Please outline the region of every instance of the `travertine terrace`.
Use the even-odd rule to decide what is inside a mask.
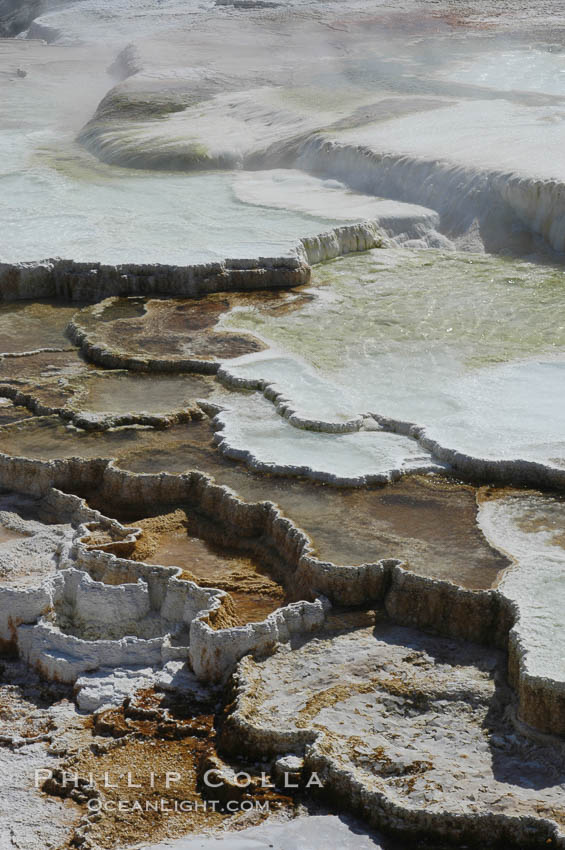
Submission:
[[[226,850],[274,846],[286,850],[447,847],[565,848],[565,491],[563,274],[565,171],[563,155],[565,17],[553,3],[430,2],[314,4],[309,0],[197,3],[90,0],[37,3],[0,0],[0,431],[0,763],[8,786],[0,792],[0,848],[201,849],[221,835]]]

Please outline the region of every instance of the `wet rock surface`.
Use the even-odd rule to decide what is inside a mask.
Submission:
[[[562,379],[563,124],[563,15],[554,3],[413,3],[311,7],[306,1],[192,4],[86,0],[42,5],[0,0],[0,36],[14,36],[30,25],[29,37],[1,41],[0,200],[0,742],[0,847],[98,850],[278,847],[282,850],[565,847],[565,726]]]
[[[242,296],[235,298],[220,298],[213,296],[205,299],[167,300],[150,299],[110,299],[80,312],[71,324],[69,332],[89,357],[102,364],[141,370],[211,372],[219,361],[264,349],[264,345],[250,335],[220,332],[215,327],[221,315],[229,310],[234,302],[247,300]]]
[[[184,566],[182,576],[205,586],[213,586],[228,591],[235,605],[234,622],[238,620],[243,624],[263,619],[286,602],[284,590],[270,575],[259,559],[247,557],[236,549],[222,548],[197,536],[206,533],[198,519],[188,511],[178,510],[172,513],[138,520],[133,523],[143,531],[131,556],[135,560],[167,566]],[[207,529],[206,537],[211,541],[214,530]]]
[[[398,558],[417,573],[440,579],[444,578],[470,588],[487,588],[496,584],[499,573],[507,564],[503,555],[491,549],[476,525],[476,488],[433,476],[407,476],[389,487],[355,489],[331,488],[303,481],[297,482],[281,477],[267,477],[248,471],[241,465],[220,458],[211,445],[206,423],[191,426],[187,433],[200,436],[200,440],[186,438],[182,456],[168,451],[163,444],[159,452],[138,451],[123,455],[117,462],[120,468],[139,473],[155,473],[162,470],[179,473],[190,467],[212,475],[216,482],[232,488],[246,501],[273,501],[312,541],[313,551],[320,560],[346,566],[373,563],[383,558]]]
[[[65,802],[61,829],[80,847],[128,846],[141,834],[154,841],[181,836],[187,829],[186,815],[130,812],[123,817],[91,815],[89,800],[115,802],[118,792],[89,782],[88,773],[156,765],[162,776],[180,764],[187,768],[183,784],[164,799],[203,802],[202,772],[211,769],[240,801],[273,803],[272,812],[298,813],[285,788],[265,793],[256,778],[244,794],[233,780],[236,764],[256,777],[264,766],[278,784],[287,773],[297,780],[300,800],[318,796],[303,781],[309,768],[321,774],[326,792],[317,806],[336,800],[377,829],[413,838],[423,832],[434,842],[481,842],[490,831],[510,847],[562,842],[562,744],[542,735],[561,732],[562,700],[559,679],[550,684],[532,668],[534,645],[524,601],[517,608],[510,575],[531,568],[495,537],[497,490],[457,480],[447,466],[421,474],[394,473],[385,486],[338,487],[282,473],[284,465],[258,469],[251,459],[231,459],[229,412],[270,410],[267,391],[177,369],[187,347],[207,358],[219,313],[246,304],[288,315],[309,296],[264,294],[196,299],[115,299],[54,315],[54,352],[30,348],[38,319],[33,310],[18,317],[23,351],[6,352],[0,364],[0,390],[9,413],[0,430],[0,472],[8,490],[0,506],[0,605],[3,648],[48,680],[66,683],[74,689],[69,711],[91,743],[79,747],[37,740],[39,764],[46,746],[54,746],[58,761],[42,791]],[[195,808],[189,829],[240,829],[258,821],[260,814]],[[234,334],[227,332],[213,355],[218,365],[241,352],[221,349]],[[523,533],[547,533],[543,518],[520,520]],[[79,351],[70,340],[80,320],[90,325]],[[80,779],[69,791],[63,775],[76,767]],[[117,352],[105,368],[94,350]],[[289,433],[304,433],[304,423],[287,419]],[[328,442],[356,435],[326,432]],[[367,417],[358,432],[372,434]],[[508,498],[520,500],[520,492],[509,487]],[[165,793],[158,783],[149,796]]]
[[[76,311],[76,307],[54,302],[34,302],[32,303],[3,304],[0,310],[0,351],[2,355],[42,351],[58,351],[70,348],[70,344],[65,335],[65,330],[71,317]]]

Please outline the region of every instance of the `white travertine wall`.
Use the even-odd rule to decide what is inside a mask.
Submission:
[[[95,586],[97,598],[123,598],[109,585],[96,586],[96,581],[127,582],[133,589],[125,592],[133,610],[136,605],[159,620],[160,636],[148,640],[136,637],[101,642],[104,658],[91,648],[94,642],[63,633],[49,620],[61,592],[60,575],[48,580],[40,589],[16,591],[0,587],[1,637],[49,675],[73,682],[80,673],[101,666],[145,664],[148,656],[160,663],[183,656],[203,680],[222,681],[232,672],[237,661],[250,651],[268,652],[293,634],[309,632],[323,623],[328,602],[351,606],[379,602],[395,622],[507,649],[511,678],[518,695],[522,720],[537,728],[543,719],[543,730],[565,735],[565,682],[537,676],[526,667],[527,649],[519,630],[520,610],[501,590],[473,591],[408,572],[396,559],[351,568],[322,562],[312,554],[310,541],[272,502],[246,503],[227,488],[216,484],[203,473],[140,475],[122,470],[107,461],[34,461],[0,456],[0,476],[5,484],[24,493],[47,493],[53,485],[73,487],[78,479],[98,488],[108,502],[145,505],[189,504],[238,537],[253,551],[261,551],[259,540],[268,541],[288,568],[287,580],[298,594],[317,601],[296,603],[278,610],[261,622],[235,628],[212,627],[207,619],[212,611],[221,613],[225,592],[203,588],[175,577],[178,571],[130,561],[103,549],[119,549],[119,525],[91,511],[78,499],[49,492],[48,501],[72,515],[71,502],[75,501],[75,516],[86,519],[72,545],[62,552],[60,566],[74,568],[91,577],[78,580],[80,610],[94,614],[87,596]],[[113,542],[94,549],[81,542],[96,526],[96,520],[113,529]],[[121,527],[125,552],[138,530]],[[186,630],[187,642],[170,640],[177,630]]]

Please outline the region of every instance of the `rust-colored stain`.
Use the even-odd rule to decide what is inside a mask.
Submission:
[[[249,813],[239,812],[238,805],[242,800],[267,802],[270,811],[293,808],[294,803],[289,797],[273,789],[264,788],[254,768],[243,765],[234,768],[249,772],[252,781],[244,788],[229,782],[229,768],[221,788],[208,787],[202,780],[206,770],[215,770],[214,781],[222,774],[222,761],[216,753],[216,722],[213,703],[146,689],[137,692],[120,707],[100,712],[91,725],[92,743],[66,762],[63,769],[79,778],[78,783],[62,784],[60,772],[44,785],[45,792],[79,802],[86,811],[87,800],[95,797],[100,805],[100,818],[88,824],[87,840],[111,850],[143,840],[154,842],[228,825],[232,829],[249,825]],[[253,812],[254,822],[260,822],[268,813],[264,811]],[[235,801],[235,810],[227,810],[227,801]],[[70,837],[68,847],[76,846],[76,837]],[[128,808],[117,810],[120,800]],[[181,810],[181,804],[186,808],[191,805],[192,811]]]

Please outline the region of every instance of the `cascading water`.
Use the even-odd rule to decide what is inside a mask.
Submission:
[[[178,850],[209,846],[204,834],[219,829],[227,850],[252,846],[389,848],[389,833],[411,846],[565,847],[565,720],[563,498],[565,488],[563,266],[565,246],[565,18],[557,3],[504,0],[378,2],[347,0],[346,6],[259,0],[75,0],[0,2],[0,744],[0,765],[8,785],[0,794],[0,847],[158,848],[178,839]],[[362,821],[332,816],[336,798]],[[312,816],[311,776],[325,789]],[[280,820],[241,831],[276,812]]]

